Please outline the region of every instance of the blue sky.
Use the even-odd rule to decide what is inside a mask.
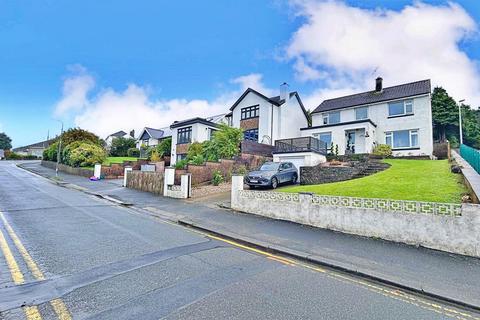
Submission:
[[[174,114],[187,115],[189,107],[199,113],[226,111],[233,98],[249,84],[274,95],[280,82],[287,81],[291,88],[300,92],[311,109],[325,97],[367,88],[374,64],[367,63],[358,49],[347,46],[349,56],[358,57],[358,63],[338,54],[339,47],[320,44],[326,37],[320,21],[323,13],[335,12],[341,21],[358,11],[367,14],[366,23],[382,21],[391,26],[386,17],[375,17],[375,10],[387,10],[402,17],[410,13],[402,12],[412,1],[351,1],[317,6],[321,1],[242,0],[190,1],[6,1],[0,3],[0,129],[12,137],[14,146],[32,143],[58,132],[60,124],[53,119],[62,119],[67,126],[81,125],[103,136],[108,130],[137,128],[146,125],[161,126],[169,124]],[[473,73],[466,70],[479,63],[480,53],[476,22],[480,19],[480,8],[476,1],[458,1],[460,9],[448,7],[445,1],[428,1],[426,6],[414,9],[432,20],[432,28],[436,26],[434,8],[444,8],[445,17],[455,13],[459,18],[448,30],[459,31],[465,35],[459,36],[454,32],[445,42],[456,46],[448,52],[465,70],[462,82],[478,80],[478,64]],[[385,83],[438,77],[439,83],[449,88],[447,81],[441,81],[454,67],[433,70],[429,63],[419,59],[420,72],[399,76],[388,68],[388,60],[378,62],[383,74],[392,75]],[[167,109],[171,112],[153,119],[128,121],[128,117],[115,117],[115,108],[109,109],[107,103],[118,106],[119,113],[130,105],[147,114]],[[95,83],[73,96],[65,87],[68,79],[75,80],[81,75]],[[478,87],[462,90],[451,83],[452,90],[473,103],[480,97]],[[311,43],[305,43],[295,37],[296,32],[305,26]],[[63,101],[66,112],[54,112]],[[73,81],[73,86],[81,85],[82,81]],[[94,115],[103,117],[98,122]],[[344,30],[354,27],[343,25]],[[432,39],[440,35],[431,34]]]

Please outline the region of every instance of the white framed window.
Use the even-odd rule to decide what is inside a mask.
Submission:
[[[413,100],[411,99],[407,99],[409,100],[404,100],[400,101],[392,102],[388,104],[388,111],[389,117],[394,117],[407,115],[411,115],[414,113]]]
[[[355,116],[356,120],[361,120],[368,119],[368,107],[358,107],[360,108],[355,108]]]
[[[328,147],[330,147],[332,140],[332,133],[330,132],[323,132],[321,133],[317,133],[312,135],[317,139],[326,143],[328,149]]]
[[[385,143],[395,149],[410,148],[414,148],[419,147],[418,134],[418,129],[413,129],[411,130],[403,130],[386,132],[386,138]]]
[[[328,124],[332,124],[339,123],[340,121],[340,112],[338,111],[336,112],[331,112],[322,114],[323,122],[324,125]]]

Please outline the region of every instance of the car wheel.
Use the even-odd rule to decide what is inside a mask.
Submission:
[[[278,185],[278,181],[276,177],[273,177],[271,183],[272,188],[275,189],[276,189]]]
[[[251,189],[255,189],[257,187],[253,185],[249,185],[250,190]]]
[[[292,184],[296,184],[297,180],[297,174],[294,174],[291,181]]]

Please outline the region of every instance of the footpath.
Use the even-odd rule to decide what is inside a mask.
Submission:
[[[62,173],[55,179],[55,171],[41,166],[39,162],[27,162],[18,165],[22,168],[49,179],[62,186],[95,195],[117,203],[130,206],[134,209],[187,226],[215,233],[231,239],[340,270],[404,288],[416,292],[423,292],[433,297],[437,297],[480,310],[480,259],[375,239],[356,236],[253,215],[213,206],[211,203],[192,202],[163,197],[148,193],[121,187],[122,180],[104,180],[93,182],[85,178]]]

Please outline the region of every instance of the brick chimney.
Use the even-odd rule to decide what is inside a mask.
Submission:
[[[378,77],[377,79],[376,77],[376,82],[375,91],[378,93],[382,92],[383,88],[382,81],[384,80],[380,77]]]

